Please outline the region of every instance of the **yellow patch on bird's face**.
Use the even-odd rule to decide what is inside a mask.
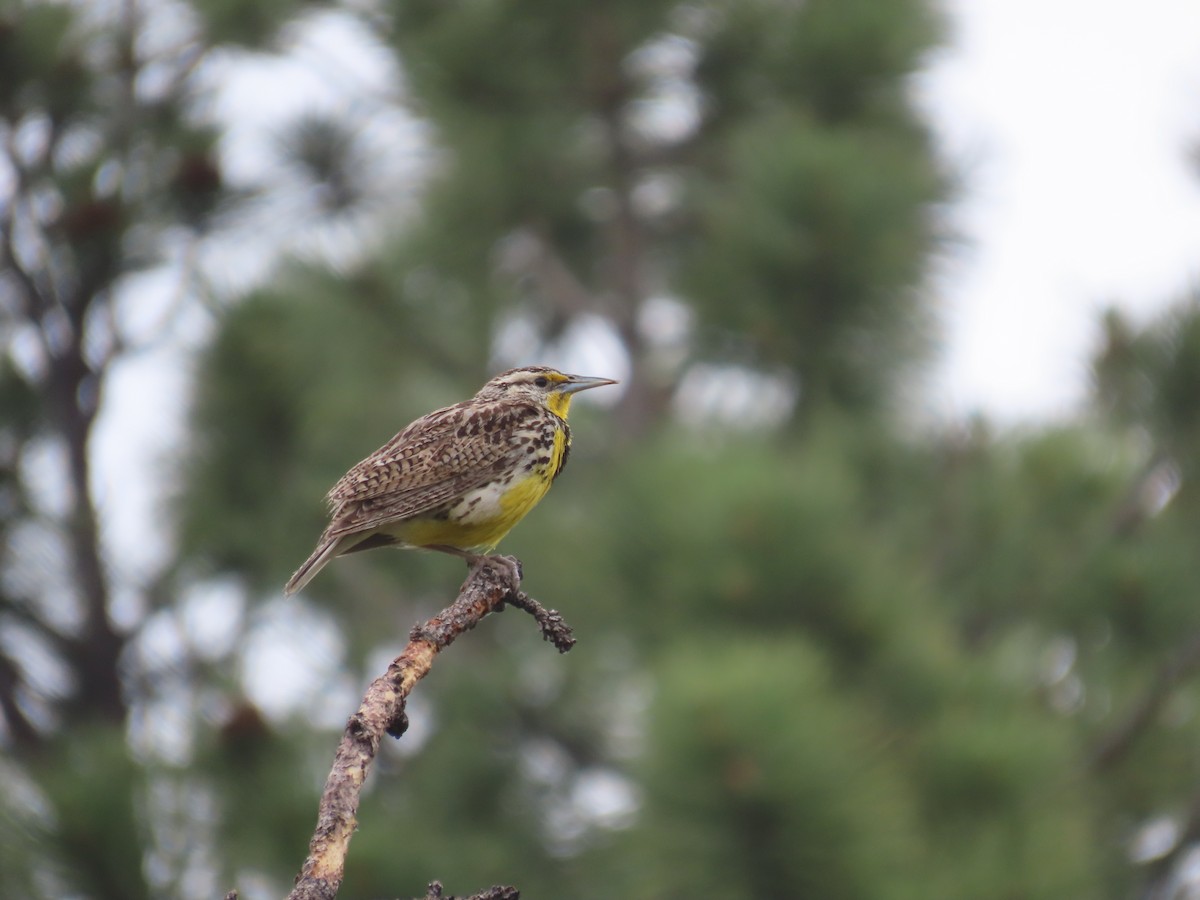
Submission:
[[[567,419],[569,408],[573,395],[569,393],[563,393],[554,391],[549,394],[547,401],[547,407],[556,415],[564,419]]]

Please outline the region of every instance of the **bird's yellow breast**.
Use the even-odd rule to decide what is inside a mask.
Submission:
[[[528,460],[494,480],[469,491],[446,508],[435,513],[396,523],[385,530],[403,544],[414,547],[449,546],[477,553],[489,553],[511,529],[533,509],[547,493],[568,449],[568,438],[565,429],[557,428],[548,453],[544,458],[531,450]]]

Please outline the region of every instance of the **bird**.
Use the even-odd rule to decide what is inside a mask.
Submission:
[[[492,378],[469,400],[434,411],[410,423],[383,446],[352,467],[327,493],[330,520],[311,555],[290,578],[284,589],[285,596],[301,591],[332,558],[379,547],[391,547],[440,551],[463,557],[473,566],[488,556],[505,535],[543,498],[568,461],[572,437],[567,418],[572,398],[581,391],[618,383],[612,379],[567,374],[549,366],[535,365],[506,370]]]

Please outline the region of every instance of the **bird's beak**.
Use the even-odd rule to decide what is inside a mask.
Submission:
[[[596,387],[619,383],[612,379],[570,375],[567,380],[558,387],[557,392],[563,394],[572,394]]]

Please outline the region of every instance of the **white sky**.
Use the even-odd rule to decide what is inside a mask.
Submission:
[[[930,402],[936,414],[953,416],[976,410],[1007,422],[1053,417],[1075,409],[1086,387],[1087,362],[1097,340],[1097,310],[1116,303],[1142,322],[1200,280],[1200,166],[1188,172],[1187,148],[1200,145],[1200,0],[955,0],[949,4],[955,29],[952,48],[938,57],[921,83],[923,100],[965,181],[965,196],[956,208],[956,223],[969,245],[948,266],[941,287],[944,352],[934,377]]]

